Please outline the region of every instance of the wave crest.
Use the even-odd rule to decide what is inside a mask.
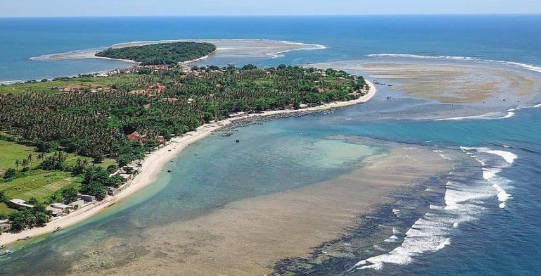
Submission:
[[[520,68],[539,73],[541,73],[541,67],[529,64],[516,62],[496,60],[484,59],[474,57],[458,56],[430,56],[410,54],[396,54],[384,53],[382,54],[370,54],[366,56],[371,57],[389,57],[402,58],[425,59],[443,59],[447,60],[468,61],[477,61],[495,63]]]

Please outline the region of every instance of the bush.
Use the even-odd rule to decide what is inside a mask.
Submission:
[[[15,176],[17,172],[15,169],[11,168],[9,168],[4,174],[4,179],[10,179],[14,177],[15,177]]]
[[[0,191],[0,202],[3,202],[4,203],[8,201],[7,197],[5,196],[4,191]]]
[[[118,168],[116,165],[112,164],[113,165],[109,165],[107,168],[107,172],[111,174],[115,172]]]
[[[69,187],[71,188],[66,188],[61,191],[61,193],[64,203],[67,204],[71,203],[76,201],[78,197],[78,190],[73,187]]]

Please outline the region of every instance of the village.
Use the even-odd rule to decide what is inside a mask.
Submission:
[[[58,202],[52,203],[45,207],[46,212],[49,216],[49,223],[58,219],[68,216],[76,211],[83,212],[101,203],[95,196],[78,193],[75,201],[69,202]],[[108,187],[107,197],[113,197],[129,187],[134,177],[141,172],[140,167],[142,161],[134,161],[134,162],[110,175],[110,177],[117,175],[123,179],[123,184],[117,187]],[[21,199],[12,199],[7,202],[7,205],[11,208],[19,211],[28,210],[32,210],[35,206]],[[8,232],[12,229],[13,222],[8,219],[0,220],[0,234]],[[144,135],[132,134],[129,139],[133,139],[139,141],[144,141],[145,137]],[[30,235],[21,239],[22,240],[31,238]],[[54,230],[60,230],[60,228]]]

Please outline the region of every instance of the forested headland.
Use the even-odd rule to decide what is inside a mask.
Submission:
[[[184,42],[176,42],[172,43],[166,43],[118,48],[111,48],[97,53],[96,56],[101,57],[105,57],[115,59],[124,59],[139,62],[143,65],[173,65],[182,62],[199,59],[210,54],[216,50],[216,46],[210,43]]]

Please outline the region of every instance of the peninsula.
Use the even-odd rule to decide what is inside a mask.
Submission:
[[[28,82],[0,87],[0,147],[11,154],[0,161],[0,172],[4,178],[0,182],[0,218],[10,225],[0,237],[0,244],[7,244],[29,236],[33,237],[55,231],[85,219],[152,182],[163,166],[186,146],[240,119],[315,111],[365,102],[376,93],[374,87],[362,78],[342,71],[281,65],[275,68],[260,68],[249,64],[241,68],[212,66],[190,67],[175,65],[141,65],[104,74],[81,75],[77,77]]]

